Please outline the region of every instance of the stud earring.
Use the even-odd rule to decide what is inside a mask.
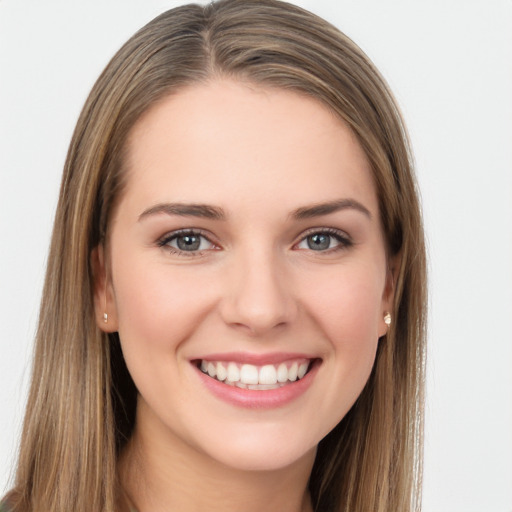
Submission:
[[[107,302],[106,293],[105,291],[104,302],[104,306],[103,321],[105,324],[108,323],[108,315],[106,311],[107,307]]]
[[[390,313],[388,311],[384,316],[384,322],[388,327],[390,326],[392,322],[392,318]]]

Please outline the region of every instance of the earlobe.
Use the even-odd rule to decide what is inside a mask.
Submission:
[[[118,329],[117,315],[110,275],[105,255],[104,245],[98,245],[91,253],[91,267],[93,272],[94,290],[94,304],[96,323],[99,328],[105,332],[116,332]]]
[[[382,299],[382,315],[379,330],[379,337],[386,335],[390,328],[393,321],[394,312],[393,309],[395,290],[395,284],[397,279],[397,275],[400,263],[400,256],[398,255],[389,261],[389,263],[386,278],[386,282]]]

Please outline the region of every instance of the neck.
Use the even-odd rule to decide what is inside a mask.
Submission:
[[[120,478],[127,495],[138,512],[166,512],[173,509],[182,512],[195,512],[206,509],[210,512],[240,512],[262,512],[313,512],[307,486],[316,453],[312,450],[288,467],[264,471],[241,470],[229,467],[169,435],[161,436],[139,414],[135,431],[120,460]]]

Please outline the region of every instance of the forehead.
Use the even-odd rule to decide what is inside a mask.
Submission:
[[[191,86],[165,98],[144,114],[131,131],[127,147],[127,194],[137,190],[137,195],[147,201],[194,201],[207,203],[217,201],[234,203],[236,198],[244,199],[246,205],[265,202],[276,194],[291,208],[298,204],[335,199],[347,195],[365,198],[370,209],[376,209],[376,199],[371,170],[365,155],[356,138],[348,127],[319,101],[294,92],[260,87],[228,80],[219,80],[204,84]]]

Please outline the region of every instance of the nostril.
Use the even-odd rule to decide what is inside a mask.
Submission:
[[[260,323],[252,322],[248,323],[236,322],[228,324],[232,327],[249,336],[257,336],[262,335],[269,331],[279,329],[279,330],[283,329],[287,325],[286,322],[280,322],[274,325],[269,323]]]

